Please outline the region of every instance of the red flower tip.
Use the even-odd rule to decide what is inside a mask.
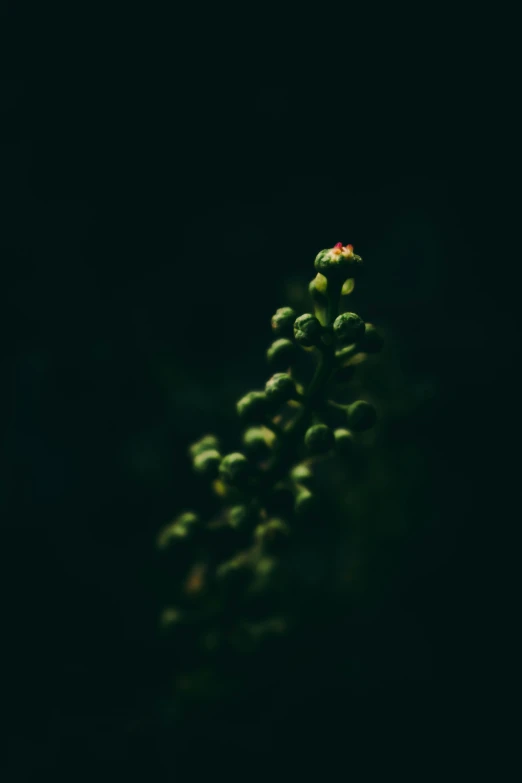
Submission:
[[[341,242],[338,242],[334,247],[334,248],[338,248],[341,249],[343,247]]]

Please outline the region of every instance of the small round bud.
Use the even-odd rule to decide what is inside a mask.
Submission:
[[[240,592],[245,588],[252,577],[252,569],[250,563],[245,555],[241,554],[234,558],[221,564],[216,571],[216,578],[219,583],[229,589]]]
[[[275,370],[282,371],[286,370],[295,362],[296,356],[296,347],[293,341],[284,337],[273,342],[268,349],[266,354],[269,365]]]
[[[278,553],[274,552],[267,552],[264,545],[261,544],[263,555],[259,560],[255,566],[254,573],[254,579],[249,589],[249,593],[250,603],[248,611],[249,616],[253,615],[260,619],[272,611],[283,581],[283,576],[280,563],[276,557]],[[259,533],[261,538],[263,533]]]
[[[259,459],[266,457],[270,453],[271,447],[275,439],[275,435],[268,428],[261,426],[249,427],[243,434],[242,441],[245,448],[252,457]]]
[[[350,429],[356,432],[361,432],[371,428],[376,423],[377,417],[376,411],[373,405],[366,401],[362,400],[358,400],[348,406],[347,410],[348,420],[348,425]]]
[[[298,314],[290,307],[283,307],[278,309],[271,319],[271,324],[274,334],[280,337],[288,337],[292,335],[292,330],[293,324]]]
[[[318,509],[318,501],[317,496],[312,493],[309,489],[303,489],[295,496],[294,510],[297,517],[302,518],[308,517]]]
[[[290,531],[287,524],[278,518],[274,518],[257,526],[254,532],[255,539],[262,545],[264,551],[275,554],[283,550],[287,546],[289,539]]]
[[[361,257],[353,253],[353,247],[350,245],[342,246],[342,243],[338,243],[332,248],[324,249],[317,254],[314,262],[314,266],[317,272],[322,274],[328,279],[335,278],[341,281],[350,278],[355,278],[359,273],[362,262]]]
[[[291,470],[290,476],[293,482],[299,485],[310,490],[314,483],[314,477],[312,472],[308,466],[304,464],[298,464]]]
[[[194,531],[199,527],[200,519],[196,513],[192,512],[184,512],[177,517],[174,521],[164,527],[157,536],[157,545],[160,550],[164,551],[176,546],[179,542],[188,541],[192,536]]]
[[[354,440],[353,435],[349,430],[342,428],[334,430],[335,446],[338,453],[344,456],[348,456],[352,454],[353,450],[353,444]]]
[[[195,526],[200,524],[201,520],[200,516],[194,512],[190,511],[181,513],[177,518],[176,522],[181,525],[188,526]]]
[[[181,625],[185,620],[185,616],[178,608],[172,607],[167,607],[161,611],[159,622],[160,627],[164,630],[181,627]]]
[[[346,345],[356,343],[364,337],[365,329],[365,325],[361,318],[354,313],[343,313],[336,318],[333,325],[334,336],[339,343]]]
[[[301,315],[297,318],[294,324],[294,335],[297,342],[304,347],[310,347],[318,344],[322,333],[322,327],[319,321],[314,315],[309,313]]]
[[[236,405],[237,412],[240,418],[251,423],[261,423],[269,409],[267,398],[265,393],[260,391],[253,391],[248,393],[239,400]]]
[[[208,449],[196,455],[193,462],[194,469],[197,473],[214,478],[217,476],[218,468],[221,458],[220,453],[214,449]]]
[[[229,508],[227,512],[227,516],[229,523],[234,529],[241,530],[247,526],[251,515],[248,507],[244,505],[237,505]]]
[[[296,393],[295,381],[286,373],[276,373],[266,382],[265,391],[268,401],[277,405],[282,404],[293,398]]]
[[[382,335],[378,332],[374,325],[366,322],[364,335],[361,344],[361,350],[366,353],[377,353],[382,350],[384,342]]]
[[[242,484],[249,475],[250,471],[250,465],[245,455],[239,452],[234,452],[226,455],[221,461],[219,468],[220,477],[229,484],[234,485]]]
[[[334,447],[335,441],[333,431],[327,426],[323,424],[317,424],[319,425],[314,425],[308,429],[305,435],[305,444],[309,451],[314,454],[320,454],[325,453]]]
[[[204,436],[194,443],[189,446],[189,455],[194,460],[196,456],[204,451],[211,450],[215,450],[219,451],[220,446],[218,438],[215,435],[209,434]]]

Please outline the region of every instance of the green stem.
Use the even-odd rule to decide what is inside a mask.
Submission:
[[[313,414],[325,391],[327,384],[336,368],[335,346],[320,344],[321,355],[315,373],[303,398],[303,408],[296,416],[279,442],[279,446],[271,464],[261,481],[261,493],[282,478],[295,460],[297,442],[303,437],[311,422]],[[329,281],[327,294],[328,298],[326,328],[331,327],[338,313],[342,285],[335,281]]]

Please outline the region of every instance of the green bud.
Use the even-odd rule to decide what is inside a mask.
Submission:
[[[172,607],[167,607],[160,613],[159,625],[164,630],[175,628],[179,628],[185,620],[185,616],[178,608]]]
[[[290,531],[287,524],[279,518],[274,518],[257,526],[254,532],[254,535],[257,542],[261,543],[263,550],[269,553],[275,554],[284,550],[288,543],[289,539]]]
[[[361,318],[354,313],[343,313],[336,318],[333,325],[334,336],[339,343],[346,345],[356,343],[363,338],[365,331],[365,325]]]
[[[221,478],[228,483],[232,485],[238,485],[243,484],[250,474],[250,465],[245,455],[239,452],[234,452],[226,455],[221,461],[219,468],[219,473]]]
[[[384,342],[382,335],[378,332],[374,325],[366,322],[364,335],[361,344],[361,350],[366,353],[377,353],[382,350]]]
[[[237,505],[229,508],[227,512],[227,517],[230,524],[233,528],[239,530],[243,529],[247,526],[251,516],[249,508],[244,505]]]
[[[267,350],[267,361],[271,367],[278,371],[286,371],[295,361],[297,353],[295,343],[289,339],[282,338],[273,342]]]
[[[335,446],[338,453],[344,456],[348,456],[352,454],[354,441],[353,434],[349,430],[342,428],[334,430]]]
[[[245,588],[252,577],[252,568],[250,562],[244,554],[241,554],[231,560],[227,561],[219,566],[216,571],[216,579],[221,585],[239,592]]]
[[[221,458],[220,453],[214,449],[208,449],[196,455],[193,462],[194,469],[199,474],[214,478],[217,476],[218,468]]]
[[[314,454],[320,454],[325,453],[333,448],[335,444],[335,441],[333,431],[327,426],[323,424],[310,426],[305,435],[305,444],[309,451]]]
[[[177,518],[176,521],[179,524],[186,526],[193,526],[198,525],[202,522],[200,517],[197,513],[190,511],[181,513]]]
[[[291,307],[283,307],[278,309],[271,319],[271,324],[274,334],[280,337],[288,337],[292,335],[292,330],[293,324],[297,316],[296,312]]]
[[[253,423],[261,423],[269,410],[269,406],[265,392],[257,391],[253,391],[248,393],[237,402],[236,409],[239,417],[245,421]]]
[[[295,397],[296,393],[295,381],[286,373],[275,373],[267,382],[265,388],[265,392],[268,400],[276,405],[282,404]]]
[[[219,451],[220,445],[218,438],[215,435],[209,434],[204,436],[194,443],[189,446],[189,455],[194,460],[196,456],[204,451],[211,450],[215,450]]]
[[[354,253],[352,245],[347,245],[343,247],[341,243],[337,243],[335,247],[322,250],[317,255],[314,262],[314,266],[317,272],[323,275],[328,279],[335,279],[342,281],[351,278],[355,279],[359,274],[362,263],[362,258]]]
[[[310,347],[318,344],[319,343],[322,331],[322,327],[319,321],[314,315],[308,313],[302,315],[297,318],[294,324],[294,335],[297,342],[304,347]]]
[[[257,459],[261,459],[269,455],[273,443],[276,435],[267,428],[262,426],[249,427],[243,434],[242,441],[245,448],[251,456]]]
[[[266,552],[265,547],[262,545],[263,550],[265,550],[264,554],[259,560],[255,567],[253,583],[249,587],[249,596],[251,600],[249,610],[250,617],[253,613],[260,619],[273,609],[273,605],[274,599],[281,587],[282,578],[281,565],[274,553]]]
[[[157,536],[157,545],[159,549],[163,551],[169,549],[181,542],[187,541],[192,538],[193,533],[200,525],[200,518],[195,512],[184,512],[178,516],[175,520],[164,527]]]
[[[376,411],[373,405],[366,401],[362,400],[358,400],[347,407],[348,425],[350,429],[356,432],[361,432],[371,428],[376,423],[377,417]]]
[[[312,487],[314,483],[314,477],[312,472],[308,466],[304,464],[299,464],[292,469],[290,476],[293,482],[308,489]]]
[[[298,492],[295,498],[294,509],[296,516],[300,518],[304,518],[314,513],[318,508],[318,501],[317,496],[313,494],[310,490],[305,488]]]

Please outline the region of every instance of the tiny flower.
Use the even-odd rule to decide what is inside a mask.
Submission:
[[[339,242],[332,248],[324,249],[317,254],[314,264],[316,271],[328,278],[335,277],[344,281],[347,278],[354,278],[358,272],[362,262],[361,256],[354,254],[352,245],[348,244],[344,246]]]

